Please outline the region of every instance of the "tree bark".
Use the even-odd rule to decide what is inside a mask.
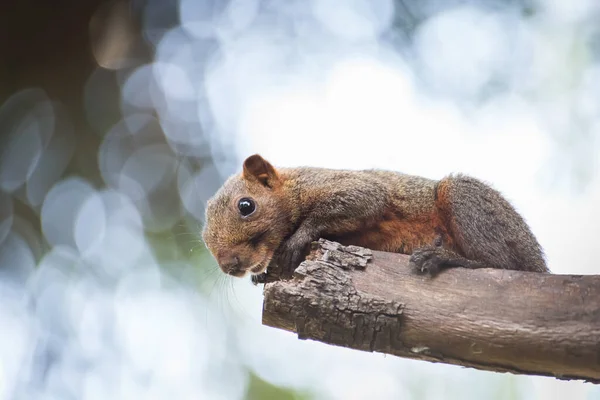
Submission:
[[[470,270],[462,268],[448,269],[433,278],[410,271],[407,255],[381,252],[321,240],[314,243],[310,254],[289,280],[280,279],[277,271],[269,271],[264,289],[263,324],[297,333],[300,339],[310,339],[359,350],[384,353],[403,357],[458,365],[491,371],[550,376],[562,379],[580,379],[600,384],[600,276],[558,275],[495,269]]]

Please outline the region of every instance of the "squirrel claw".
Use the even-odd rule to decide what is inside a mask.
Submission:
[[[426,246],[415,250],[412,254],[409,261],[409,266],[418,273],[428,273],[431,275],[435,275],[443,268],[449,268],[460,267],[472,269],[488,267],[486,264],[476,261],[470,260],[447,249],[435,245],[433,246]]]
[[[259,284],[262,284],[266,283],[266,278],[267,274],[265,273],[260,273],[262,274],[255,275],[251,275],[251,281],[255,286]]]
[[[437,246],[427,246],[414,250],[409,260],[409,266],[415,271],[422,274],[427,273],[432,276],[437,274],[448,257],[445,256],[445,249]]]

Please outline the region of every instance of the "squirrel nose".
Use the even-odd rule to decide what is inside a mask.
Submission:
[[[225,273],[232,275],[240,272],[240,262],[239,257],[235,255],[226,254],[219,257],[219,264]]]

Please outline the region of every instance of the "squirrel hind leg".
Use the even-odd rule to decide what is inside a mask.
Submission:
[[[468,259],[450,250],[445,248],[440,245],[434,244],[435,245],[425,246],[414,250],[411,254],[409,262],[409,266],[418,273],[426,273],[433,276],[437,274],[441,269],[446,268],[462,267],[472,269],[488,267],[485,263]]]
[[[548,271],[540,245],[524,220],[513,207],[498,191],[478,180],[464,175],[454,175],[442,179],[435,187],[435,201],[437,209],[448,230],[464,257],[475,262],[479,265],[496,268],[542,272]]]

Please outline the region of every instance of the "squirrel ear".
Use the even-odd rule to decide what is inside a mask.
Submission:
[[[275,168],[266,160],[256,153],[246,159],[243,164],[243,177],[248,180],[255,180],[262,184],[271,188],[275,186],[279,179],[279,176]]]

